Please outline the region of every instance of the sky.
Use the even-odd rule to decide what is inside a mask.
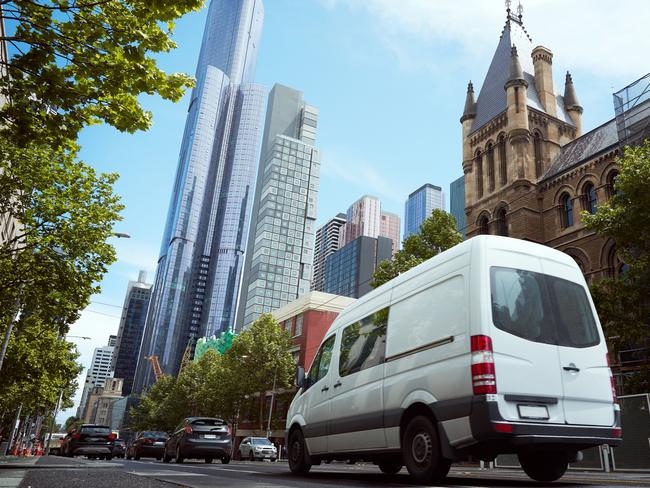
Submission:
[[[318,226],[367,193],[380,198],[383,209],[403,216],[406,196],[426,182],[443,187],[449,210],[449,184],[461,175],[462,140],[460,122],[468,81],[472,80],[478,93],[505,22],[505,6],[500,0],[265,0],[266,15],[255,80],[271,89],[275,82],[303,91],[306,102],[319,108],[317,146],[322,152],[321,184],[318,199]],[[71,328],[69,336],[87,336],[91,339],[69,338],[78,345],[84,367],[89,367],[94,348],[107,344],[109,334],[116,334],[128,281],[136,279],[140,269],[146,270],[153,281],[189,100],[189,92],[177,105],[149,95],[140,100],[153,113],[154,125],[148,132],[129,135],[101,125],[85,129],[80,136],[81,158],[102,171],[120,173],[116,189],[126,207],[115,231],[131,234],[131,239],[113,239],[119,256],[101,283],[102,291]],[[612,94],[649,72],[642,62],[650,51],[650,3],[646,0],[523,0],[524,24],[535,45],[542,45],[553,51],[553,74],[557,93],[563,94],[564,74],[570,69],[582,107],[585,133],[613,117]],[[206,15],[206,9],[179,20],[174,36],[178,49],[157,59],[165,71],[194,74]],[[60,422],[75,413],[77,405],[59,414]],[[82,386],[86,373],[85,368],[78,380]]]

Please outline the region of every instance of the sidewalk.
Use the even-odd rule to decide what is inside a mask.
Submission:
[[[0,456],[0,470],[7,469],[40,469],[63,468],[76,468],[85,464],[81,459],[68,458],[56,456],[31,456],[27,457],[7,456]]]
[[[615,486],[623,484],[638,483],[644,486],[650,486],[650,472],[645,472],[615,471],[608,473],[601,471],[568,470],[560,480],[566,482],[585,482],[597,484],[601,484],[605,483],[609,486]],[[481,469],[477,467],[453,466],[448,476],[468,475],[485,479],[521,479],[523,472],[522,470],[513,468],[503,468]]]

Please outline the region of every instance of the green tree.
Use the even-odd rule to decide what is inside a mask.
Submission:
[[[130,417],[131,421],[129,426],[133,431],[146,430],[158,430],[171,432],[184,416],[185,411],[170,410],[170,401],[167,400],[173,395],[176,385],[176,378],[165,375],[160,378],[146,391],[141,395],[139,404],[130,410]]]
[[[402,249],[397,252],[391,260],[384,261],[378,265],[373,276],[372,287],[376,288],[434,256],[454,246],[463,240],[462,236],[457,230],[455,218],[443,210],[434,209],[431,216],[422,223],[419,233],[413,234],[404,240]]]
[[[22,145],[38,140],[57,147],[75,141],[79,132],[84,126],[104,122],[124,131],[146,130],[151,124],[151,114],[143,109],[137,99],[140,94],[157,94],[167,100],[178,101],[193,82],[186,74],[167,74],[158,67],[154,54],[168,52],[177,47],[172,40],[175,20],[189,12],[200,9],[205,0],[0,0],[1,13],[10,28],[8,34],[0,38],[15,49],[16,54],[2,64],[8,75],[0,79],[0,94],[11,101],[1,109],[2,130],[8,139]]]
[[[16,236],[0,245],[0,332],[4,333],[16,310],[15,305],[18,300],[22,309],[45,324],[58,328],[60,333],[67,332],[67,326],[78,318],[78,311],[86,306],[91,295],[99,291],[99,283],[108,266],[115,260],[114,248],[106,241],[113,234],[113,226],[120,218],[119,213],[123,208],[111,187],[118,177],[114,174],[99,174],[91,167],[77,160],[75,151],[60,148],[54,149],[40,145],[16,146],[0,135],[0,215],[12,216],[19,226]]]
[[[83,422],[79,417],[74,416],[70,416],[65,422],[63,427],[63,431],[65,432],[69,432],[79,427],[80,427]]]
[[[58,338],[58,331],[49,324],[41,322],[35,315],[21,321],[12,334],[5,362],[0,377],[0,424],[6,428],[12,424],[18,406],[22,404],[22,415],[43,415],[53,412],[60,392],[63,389],[63,408],[73,407],[72,401],[77,385],[76,379],[82,368],[77,362],[78,355],[74,344]]]
[[[592,293],[611,348],[614,352],[631,347],[641,348],[646,358],[650,358],[650,191],[650,140],[637,147],[626,147],[623,157],[618,160],[620,172],[615,181],[613,194],[609,201],[599,206],[595,214],[582,213],[582,218],[587,228],[615,241],[617,255],[626,263],[626,271],[616,279],[604,279],[592,285]],[[647,364],[625,386],[625,393],[646,393],[650,387],[650,369]]]

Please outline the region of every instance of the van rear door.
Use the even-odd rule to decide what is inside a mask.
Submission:
[[[491,252],[489,273],[491,310],[489,322],[493,325],[490,329],[492,339],[499,408],[502,417],[506,420],[565,424],[565,415],[562,403],[563,390],[559,351],[554,338],[551,313],[544,287],[540,258],[519,254],[514,261],[512,253],[502,253],[496,250]]]
[[[566,422],[570,424],[609,426],[614,424],[613,398],[610,377],[610,370],[606,359],[607,348],[596,319],[595,311],[584,284],[563,279],[556,276],[570,276],[572,271],[577,280],[583,281],[575,269],[567,270],[567,266],[555,262],[543,260],[542,265],[547,277],[549,292],[555,305],[554,314],[557,330],[564,399],[563,403]]]

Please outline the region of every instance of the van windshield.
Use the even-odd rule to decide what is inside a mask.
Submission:
[[[552,276],[534,272],[502,267],[490,267],[492,315],[494,325],[501,330],[530,341],[569,347],[583,348],[597,345],[600,341],[599,335],[589,302],[584,288],[576,283]]]

